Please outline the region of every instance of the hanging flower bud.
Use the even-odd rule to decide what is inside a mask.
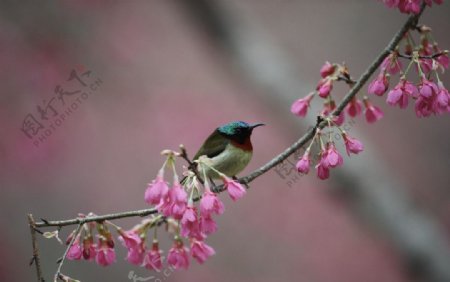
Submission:
[[[188,269],[189,265],[189,258],[187,254],[189,251],[184,245],[181,239],[176,238],[172,247],[169,251],[167,261],[169,265],[176,269],[182,269],[180,268]]]
[[[191,254],[193,258],[197,260],[200,264],[203,264],[206,260],[206,259],[215,254],[215,252],[213,248],[202,241],[194,239],[191,242]]]
[[[358,140],[349,136],[345,133],[343,133],[342,136],[344,140],[345,145],[347,154],[350,156],[350,153],[357,154],[363,151],[364,147],[362,143]]]
[[[162,262],[161,255],[162,251],[159,249],[159,245],[157,240],[153,240],[152,246],[151,250],[146,253],[144,260],[144,267],[150,270],[161,271],[163,267]]]

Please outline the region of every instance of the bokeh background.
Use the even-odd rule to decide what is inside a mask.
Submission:
[[[184,143],[192,155],[214,127],[235,120],[264,123],[268,126],[256,130],[253,137],[254,157],[245,174],[262,165],[296,140],[314,120],[302,121],[288,113],[291,102],[309,92],[319,78],[318,70],[325,61],[346,62],[355,79],[382,49],[407,17],[372,0],[310,1],[279,0],[247,1],[230,0],[198,1],[153,0],[149,1],[4,1],[0,2],[0,51],[1,69],[0,123],[1,251],[0,277],[2,281],[35,281],[35,268],[27,266],[32,253],[26,214],[33,213],[36,218],[57,219],[73,218],[80,212],[107,213],[146,208],[143,195],[147,183],[154,178],[163,161],[159,151]],[[385,119],[368,126],[361,117],[352,121],[350,133],[367,143],[365,152],[351,159],[346,158],[344,167],[335,170],[328,181],[320,181],[313,175],[298,178],[293,171],[280,175],[273,170],[255,180],[247,196],[234,204],[223,195],[227,211],[218,219],[219,231],[207,239],[218,254],[201,266],[194,262],[188,271],[178,271],[166,276],[133,266],[124,261],[125,251],[119,247],[117,263],[105,269],[89,262],[66,262],[63,272],[82,281],[129,281],[130,270],[142,277],[155,276],[148,281],[300,281],[314,282],[337,281],[445,281],[450,270],[449,249],[450,227],[449,124],[448,115],[417,120],[411,106],[406,110],[388,107],[382,98],[373,101],[385,110]],[[57,99],[52,102],[59,114],[74,102],[80,106],[36,146],[20,129],[27,113],[39,117],[38,109],[54,98],[57,84],[68,90],[78,89],[75,81],[66,81],[73,68],[79,72],[91,70],[91,80],[99,78],[102,84],[86,98],[77,103],[75,96],[65,96],[65,108]],[[432,26],[434,37],[444,49],[449,49],[450,3],[426,10],[420,22]],[[50,282],[64,248],[55,241],[41,238],[39,243],[46,280]],[[116,221],[125,228],[132,227],[138,218]],[[344,95],[346,87],[336,87],[340,97]],[[442,76],[445,84],[450,87],[450,75]],[[65,227],[61,232],[65,236],[72,230]],[[318,112],[320,105],[315,103],[312,110]],[[166,242],[163,249],[168,250],[170,243]]]

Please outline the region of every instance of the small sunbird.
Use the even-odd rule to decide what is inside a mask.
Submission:
[[[224,174],[230,177],[236,177],[249,163],[252,157],[253,149],[251,141],[251,135],[254,128],[265,125],[266,124],[260,123],[251,124],[241,121],[236,121],[221,126],[215,129],[204,142],[192,160],[196,160],[201,156],[206,155],[210,160],[209,165]],[[220,178],[218,174],[211,169],[205,168],[206,176],[211,179],[215,179]]]

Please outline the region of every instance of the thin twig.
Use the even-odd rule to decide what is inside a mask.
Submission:
[[[39,222],[35,223],[31,215],[29,215],[30,229],[33,247],[33,261],[36,265],[38,281],[44,281],[40,263],[38,250],[36,242],[36,227],[45,227],[56,226],[60,227],[71,225],[78,225],[76,231],[59,264],[58,269],[55,275],[56,280],[61,274],[61,269],[70,248],[73,244],[76,237],[80,231],[83,224],[90,222],[101,222],[107,220],[111,220],[130,217],[145,216],[157,213],[157,209],[153,208],[109,214],[98,216],[92,216],[81,218],[77,218],[66,220],[50,221],[43,219]],[[396,34],[387,47],[377,57],[368,68],[355,83],[339,105],[332,114],[336,116],[340,114],[345,107],[360,90],[370,77],[379,67],[383,61],[395,48],[408,30],[415,26],[424,8],[422,7],[421,13],[417,15],[410,16],[406,22]],[[292,154],[312,139],[317,128],[322,128],[326,126],[326,122],[319,122],[315,127],[311,127],[301,138],[280,154],[258,169],[246,176],[239,179],[240,183],[247,184],[268,171],[286,159]],[[184,158],[190,166],[194,163],[188,157],[184,150]],[[222,185],[218,185],[218,192],[222,192],[226,188]],[[165,221],[160,221],[158,225],[163,223]]]
[[[36,227],[44,227],[59,226],[59,227],[78,224],[82,224],[90,222],[101,222],[101,221],[117,219],[131,217],[138,217],[136,216],[142,217],[153,214],[157,213],[157,210],[154,208],[148,208],[150,209],[145,209],[109,214],[98,216],[92,216],[81,218],[77,218],[66,220],[53,221],[43,220],[40,222],[36,222]]]
[[[28,219],[30,230],[31,237],[32,241],[33,255],[31,260],[30,265],[34,263],[36,268],[37,281],[40,282],[46,281],[43,278],[43,274],[42,272],[39,254],[39,250],[36,237],[36,233],[37,231],[34,219],[32,215],[33,214],[28,214]]]
[[[333,113],[333,115],[337,116],[343,111],[345,107],[358,92],[371,76],[379,67],[382,63],[385,58],[392,52],[393,52],[404,36],[411,28],[415,27],[419,18],[423,12],[425,8],[425,3],[423,3],[420,12],[416,15],[410,16],[406,22],[394,36],[391,41],[388,45],[377,57],[361,76],[353,87],[349,92],[344,98]]]
[[[203,180],[200,176],[199,172],[197,168],[197,164],[192,161],[191,160],[188,156],[186,149],[182,143],[179,147],[180,147],[181,152],[179,156],[185,160],[188,164],[188,169],[192,171],[196,176],[198,180],[199,180],[201,184],[204,184]],[[183,182],[182,180],[181,182]]]
[[[71,247],[74,243],[77,237],[80,232],[83,225],[84,224],[78,224],[78,225],[69,244],[68,245],[62,257],[58,263],[58,267],[54,277],[54,281],[57,281],[60,277],[61,273],[61,269],[64,263],[66,257]]]
[[[438,52],[431,55],[427,55],[417,56],[418,59],[435,59],[443,55],[446,55],[450,52],[447,50],[443,50],[445,51]],[[397,53],[397,56],[403,58],[408,59],[410,60],[414,58],[414,56],[410,55],[403,54],[399,53]]]
[[[188,156],[185,146],[182,144],[178,147],[180,147],[180,152],[181,150],[180,157],[182,158],[188,163],[189,167],[190,168],[196,165],[192,162]]]
[[[343,81],[352,87],[356,82],[355,80],[354,80],[350,77],[345,76],[341,75],[337,77],[338,82],[339,81]]]
[[[425,6],[423,5],[420,14],[410,16],[406,22],[395,35],[388,45],[376,58],[361,76],[339,104],[332,115],[337,116],[343,111],[346,106],[359,91],[372,75],[379,67],[383,61],[396,47],[400,42],[408,30],[414,27],[423,11]],[[257,170],[242,179],[241,182],[248,183],[277,165],[283,161],[313,138],[315,130],[311,129],[296,142],[279,155]],[[319,124],[319,128],[324,128],[327,124],[325,120]]]
[[[393,52],[404,36],[409,29],[414,28],[426,5],[422,5],[421,13],[415,15],[411,15],[405,23],[395,35],[391,41],[387,46],[376,58],[356,82],[331,115],[337,116],[343,111],[345,107],[360,90],[372,75],[379,67],[385,58],[392,52]],[[292,154],[312,139],[315,133],[316,127],[312,127],[302,137],[293,144],[267,163],[248,175],[237,180],[243,184],[247,184],[268,171],[285,160]],[[57,221],[49,221],[45,220],[36,223],[36,227],[63,226],[81,224],[88,222],[109,220],[129,217],[140,216],[142,217],[159,212],[154,208],[135,211],[131,211],[84,218],[79,218]],[[218,185],[215,190],[219,193],[225,190],[225,185]],[[326,121],[322,121],[317,127],[322,129],[327,125]],[[192,163],[188,158],[188,163]],[[194,199],[198,200],[199,198]]]

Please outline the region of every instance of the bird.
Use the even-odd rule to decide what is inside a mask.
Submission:
[[[250,161],[253,153],[253,147],[251,141],[251,135],[254,128],[265,125],[266,124],[260,123],[250,124],[243,121],[234,121],[218,127],[209,135],[193,158],[194,161],[199,159],[202,156],[207,156],[210,160],[209,165],[229,177],[236,178],[236,175],[243,171]],[[206,176],[211,180],[221,178],[219,174],[206,166],[203,166]],[[200,170],[198,174],[202,175],[204,171]]]

